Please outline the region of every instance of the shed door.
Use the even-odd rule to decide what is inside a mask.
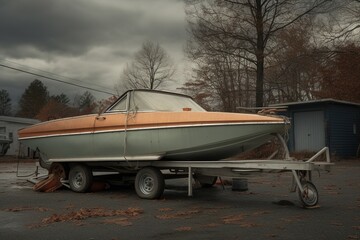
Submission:
[[[294,123],[295,151],[317,151],[325,146],[325,134],[324,115],[324,111],[311,111],[307,112],[298,112],[294,114]]]

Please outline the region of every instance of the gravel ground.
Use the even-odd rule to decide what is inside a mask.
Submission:
[[[31,161],[21,161],[18,166],[16,159],[0,159],[0,239],[107,239],[111,240],[130,239],[267,239],[360,239],[360,160],[339,160],[329,173],[314,174],[313,181],[318,190],[320,200],[318,209],[303,209],[296,193],[289,193],[291,178],[290,173],[254,175],[248,179],[249,190],[245,192],[232,191],[230,186],[216,185],[209,189],[195,188],[193,197],[187,197],[186,179],[167,181],[163,197],[158,200],[143,200],[138,198],[132,186],[116,186],[101,192],[85,193],[75,193],[65,188],[52,193],[33,192],[31,183],[27,181],[28,177],[20,177],[35,172],[35,163]],[[42,168],[39,173],[47,173]]]

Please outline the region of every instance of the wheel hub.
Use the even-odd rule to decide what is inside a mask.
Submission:
[[[74,185],[77,187],[81,187],[83,183],[83,178],[82,174],[78,172],[79,173],[76,173],[74,180]]]
[[[308,188],[304,189],[303,197],[305,197],[303,198],[310,202],[312,202],[314,200],[315,196],[314,192],[311,190],[311,189]]]
[[[141,190],[144,194],[148,194],[153,190],[154,184],[154,179],[152,177],[148,176],[144,176],[141,182],[140,188]]]

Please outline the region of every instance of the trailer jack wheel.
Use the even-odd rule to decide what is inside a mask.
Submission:
[[[160,170],[156,168],[152,167],[145,167],[138,172],[135,179],[135,189],[137,194],[140,198],[147,199],[156,199],[160,197],[163,193],[165,185],[164,178]]]
[[[302,192],[299,188],[298,191],[299,197],[304,207],[313,207],[317,205],[318,203],[319,198],[318,196],[318,192],[314,184],[308,181],[303,181],[302,184],[303,191]]]

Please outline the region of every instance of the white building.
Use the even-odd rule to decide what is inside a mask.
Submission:
[[[33,119],[4,116],[0,116],[0,138],[3,140],[7,139],[13,141],[11,142],[10,147],[6,153],[6,155],[28,155],[28,151],[27,148],[23,149],[20,149],[20,145],[18,139],[18,130],[20,129],[40,122],[40,121]]]

